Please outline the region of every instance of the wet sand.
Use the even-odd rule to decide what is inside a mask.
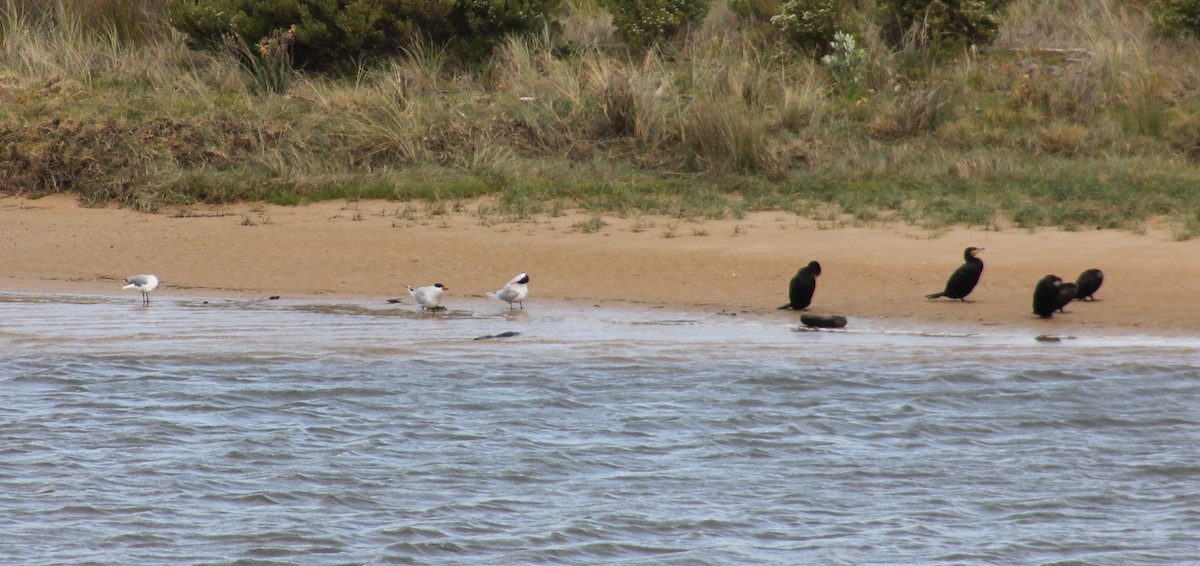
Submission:
[[[453,307],[454,297],[482,297],[522,270],[531,274],[529,309],[540,301],[577,301],[800,318],[796,312],[774,310],[787,301],[787,283],[798,268],[815,258],[824,268],[810,312],[868,318],[920,327],[1001,327],[1053,334],[1143,332],[1200,334],[1200,240],[1176,242],[1163,230],[1139,234],[1110,230],[1069,232],[1054,229],[989,231],[960,228],[936,232],[895,223],[866,227],[835,226],[782,212],[755,212],[741,219],[690,221],[675,218],[605,216],[599,231],[588,230],[589,214],[573,213],[508,222],[479,217],[475,202],[445,215],[428,214],[421,205],[406,213],[404,203],[340,201],[293,207],[250,204],[146,214],[120,208],[84,209],[71,197],[59,195],[33,200],[16,197],[0,198],[0,288],[25,291],[118,292],[125,276],[155,272],[163,281],[160,296],[212,294],[309,297],[408,298],[403,286],[443,283],[451,289],[445,303]],[[1104,270],[1105,282],[1094,303],[1071,303],[1064,314],[1043,321],[1031,314],[1031,295],[1036,281],[1050,272],[1070,281],[1093,266]],[[923,299],[925,294],[940,291],[967,246],[984,247],[985,274],[968,302]]]

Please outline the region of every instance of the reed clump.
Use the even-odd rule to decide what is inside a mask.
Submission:
[[[197,51],[166,24],[157,0],[0,0],[0,190],[31,195],[68,191],[87,203],[117,203],[144,211],[247,200],[288,204],[318,200],[375,198],[446,203],[485,196],[497,198],[497,218],[518,221],[548,210],[574,206],[602,215],[666,214],[678,218],[739,217],[752,209],[775,209],[824,218],[832,208],[857,222],[897,221],[932,226],[950,225],[1140,229],[1150,217],[1171,216],[1190,238],[1200,194],[1200,42],[1190,37],[1160,37],[1138,3],[1014,0],[1002,16],[993,45],[948,53],[885,40],[870,18],[874,2],[855,2],[844,18],[856,28],[819,56],[797,51],[761,27],[746,25],[722,2],[715,3],[704,22],[647,49],[619,45],[611,17],[596,1],[571,0],[554,31],[507,38],[484,63],[463,64],[434,42],[414,41],[398,57],[363,63],[347,74],[331,75],[294,68],[288,55],[288,29],[236,49]]]

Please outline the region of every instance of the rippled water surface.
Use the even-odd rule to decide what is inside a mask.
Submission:
[[[738,316],[535,303],[510,315],[501,303],[457,299],[449,313],[418,315],[411,306],[349,301],[269,301],[159,297],[146,309],[137,297],[6,294],[0,301],[0,560],[11,564],[362,563],[576,563],[620,562],[706,564],[1034,563],[1133,564],[1192,562],[1200,553],[1200,350],[1194,338],[1083,336],[1050,344],[1003,331],[931,336],[852,320],[848,332],[796,332],[791,316]],[[509,331],[520,335],[486,340],[472,338]]]

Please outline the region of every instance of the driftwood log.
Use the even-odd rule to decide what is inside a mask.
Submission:
[[[846,326],[848,321],[846,317],[839,315],[821,315],[803,314],[801,317],[801,323],[808,327],[819,328],[841,328]]]
[[[497,334],[480,336],[473,339],[477,341],[480,340],[484,340],[500,338],[506,338],[518,336],[521,333],[513,331],[508,331]]]

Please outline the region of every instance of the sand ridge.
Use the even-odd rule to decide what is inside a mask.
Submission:
[[[741,219],[691,221],[669,218],[604,216],[598,231],[590,214],[574,213],[506,222],[480,217],[472,205],[441,215],[406,209],[404,204],[383,201],[331,202],[291,207],[250,204],[148,214],[120,208],[84,208],[70,196],[56,195],[34,200],[15,197],[0,198],[0,240],[3,251],[0,286],[23,290],[110,292],[128,275],[152,271],[164,281],[158,295],[198,293],[408,298],[403,286],[443,283],[452,288],[445,301],[451,307],[455,296],[482,297],[521,271],[530,273],[530,309],[541,299],[631,303],[670,308],[756,313],[798,321],[799,313],[774,309],[787,301],[788,280],[809,260],[819,260],[823,270],[810,312],[910,322],[921,325],[1000,326],[1063,334],[1093,330],[1200,334],[1200,240],[1177,242],[1163,234],[1140,234],[1111,230],[984,230],[960,228],[934,232],[897,223],[868,227],[835,227],[782,212],[754,212]],[[1031,314],[1032,289],[1039,278],[1052,272],[1069,281],[1093,266],[1104,270],[1105,282],[1094,303],[1068,305],[1066,314],[1042,321]],[[984,275],[967,303],[923,296],[941,290],[967,246],[983,247]]]

